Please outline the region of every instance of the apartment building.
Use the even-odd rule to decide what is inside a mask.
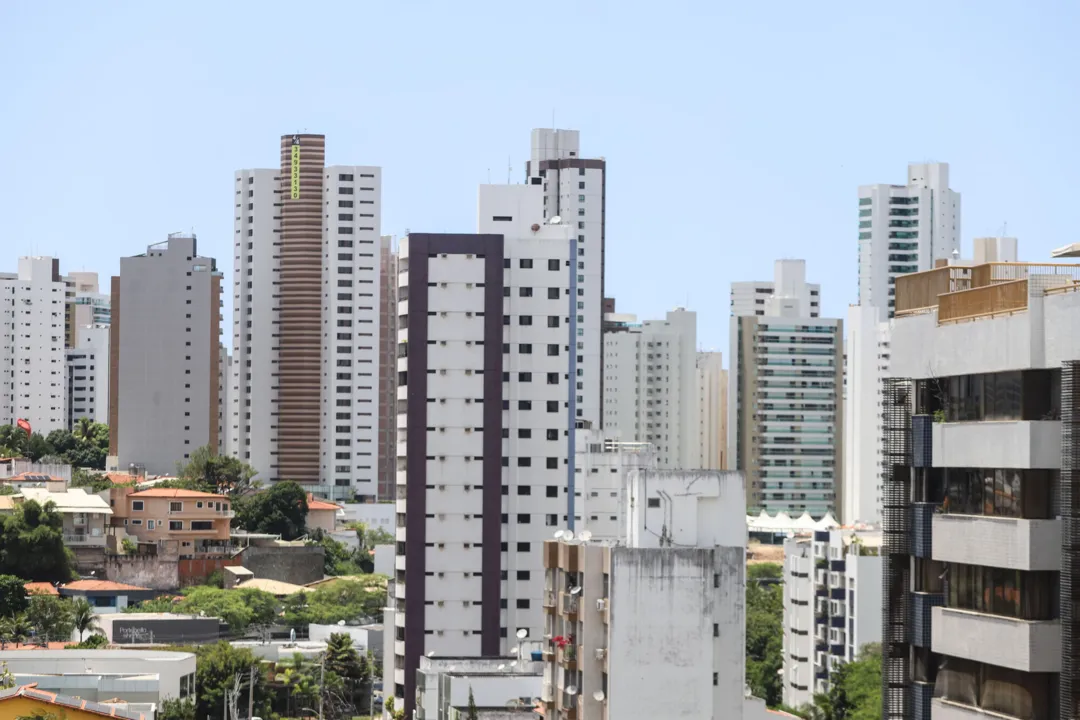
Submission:
[[[605,720],[609,718],[743,718],[745,627],[744,604],[746,534],[743,481],[738,472],[634,470],[628,481],[629,508],[626,545],[595,544],[578,540],[548,540],[543,543],[544,585],[542,597],[545,621],[543,716],[556,720]]]
[[[379,351],[378,370],[379,374],[378,457],[378,484],[376,496],[376,502],[389,502],[395,497],[396,473],[397,361],[398,309],[397,296],[398,258],[396,246],[391,236],[381,236],[380,241]]]
[[[811,318],[820,316],[821,300],[821,289],[819,284],[805,283],[805,277],[802,282],[778,287],[778,281],[750,281],[732,282],[730,286],[730,304],[732,317],[755,316],[765,316],[769,300],[775,293],[796,297]],[[797,276],[789,272],[784,277],[793,281]],[[805,261],[777,261],[779,262],[801,263]]]
[[[890,318],[895,313],[895,279],[902,274],[932,269],[938,260],[958,258],[960,254],[961,220],[960,193],[949,189],[949,167],[947,163],[910,163],[908,169],[906,185],[878,184],[860,186],[858,190],[859,305],[878,308]]]
[[[23,487],[15,498],[16,504],[32,500],[43,506],[47,503],[52,503],[63,519],[63,537],[65,545],[77,551],[86,548],[97,548],[103,551],[106,545],[106,533],[113,512],[108,503],[97,495],[88,493],[83,488],[68,488],[62,491],[39,488]]]
[[[693,466],[697,469],[709,469],[720,470],[727,469],[728,458],[727,443],[728,391],[729,381],[728,372],[723,366],[723,357],[721,352],[697,352],[696,357],[696,368],[698,407],[698,462]]]
[[[45,435],[54,430],[67,429],[67,386],[65,374],[65,323],[66,283],[59,271],[59,260],[51,257],[23,257],[18,259],[18,273],[0,273],[0,424],[15,424],[18,419],[28,420],[33,431]]]
[[[110,361],[109,342],[111,331],[109,325],[95,324],[74,327],[74,344],[65,351],[67,422],[66,429],[73,430],[81,418],[87,418],[94,422],[107,424],[109,420],[109,377]]]
[[[652,444],[656,450],[659,467],[671,469],[697,468],[700,461],[700,417],[696,357],[696,313],[680,307],[667,313],[665,319],[636,324],[622,332],[604,332],[603,380],[605,388],[603,403],[603,428],[625,440]]]
[[[783,610],[783,703],[790,707],[799,707],[812,702],[815,694],[829,692],[831,675],[843,664],[855,660],[864,646],[881,640],[882,579],[880,549],[882,537],[880,532],[860,532],[846,529],[819,530],[784,541]]]
[[[1065,264],[990,263],[973,266],[952,265],[897,278],[890,375],[884,386],[885,466],[883,521],[883,665],[885,718],[1072,718],[1080,711],[1080,659],[1077,655],[1076,539],[1070,525],[1078,514],[1075,497],[1076,436],[1080,303],[1078,266]]]
[[[837,506],[837,516],[845,523],[879,524],[883,484],[882,448],[884,427],[883,416],[882,382],[888,373],[890,354],[890,321],[884,320],[878,308],[854,305],[848,308],[845,347],[845,380],[847,387],[844,399],[843,503]]]
[[[235,240],[233,290],[234,305],[232,379],[231,453],[254,467],[262,481],[293,480],[333,498],[375,498],[378,485],[379,363],[385,254],[380,250],[381,168],[355,165],[326,165],[326,139],[323,135],[299,134],[280,137],[280,168],[239,170],[235,175]]]
[[[567,523],[575,405],[575,322],[576,274],[570,266],[574,236],[572,227],[544,222],[541,187],[537,185],[480,186],[478,235],[413,234],[401,240],[399,252],[398,439],[397,598],[395,659],[386,661],[387,684],[412,712],[416,669],[421,655],[486,656],[504,653],[520,629],[535,639],[542,629],[542,611],[535,601],[542,585],[539,543]]]
[[[576,344],[577,388],[575,417],[599,428],[604,421],[603,410],[604,381],[602,376],[604,276],[606,213],[606,160],[602,158],[586,158],[581,156],[579,131],[562,129],[534,129],[531,134],[531,155],[526,167],[527,183],[541,188],[543,193],[541,223],[558,217],[575,239],[576,275],[576,322],[578,334]]]
[[[76,328],[94,325],[107,326],[111,323],[111,302],[109,294],[100,292],[98,273],[85,271],[72,271],[64,278],[66,285],[66,322],[68,347],[77,347]]]
[[[577,437],[575,445],[574,528],[577,533],[588,532],[596,542],[606,540],[617,541],[625,539],[628,504],[626,490],[629,473],[636,469],[656,470],[658,466],[654,447],[648,443],[622,441],[610,433],[591,428],[583,428],[575,430]]]
[[[805,282],[805,262],[801,260],[778,260],[775,267],[774,290],[754,314],[734,315],[731,320],[728,443],[735,468],[745,473],[751,507],[797,515],[807,512],[818,519],[843,504],[836,498],[841,489],[843,407],[840,394],[843,383],[843,321],[818,317],[816,302],[820,295]],[[746,305],[738,296],[744,283],[732,283],[732,307]]]
[[[154,488],[133,492],[124,492],[125,489],[117,488],[113,490],[115,500],[113,504],[113,526],[121,526],[141,543],[159,543],[165,541],[178,541],[180,556],[189,556],[221,554],[229,546],[231,520],[235,515],[228,497],[204,492],[171,488]]]

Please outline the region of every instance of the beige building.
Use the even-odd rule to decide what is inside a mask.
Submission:
[[[63,517],[63,536],[65,545],[72,547],[105,547],[108,518],[113,512],[106,502],[97,495],[86,493],[82,488],[71,488],[61,492],[53,492],[45,488],[23,488],[20,492],[23,501],[34,500],[43,505],[48,502],[52,502]],[[15,504],[21,500],[16,495]]]
[[[234,514],[229,497],[190,490],[153,488],[128,494],[118,493],[122,501],[114,502],[114,524],[123,526],[128,534],[145,543],[156,543],[164,541],[178,541],[180,555],[213,554],[220,552],[230,539],[230,521]]]
[[[336,529],[338,513],[342,511],[342,507],[336,504],[315,498],[310,492],[307,498],[308,512],[306,523],[309,532],[317,528],[327,533],[333,533]]]
[[[727,438],[728,388],[728,372],[723,366],[722,352],[698,352],[696,358],[696,374],[698,386],[698,432],[699,432],[697,469],[723,470],[728,468]]]

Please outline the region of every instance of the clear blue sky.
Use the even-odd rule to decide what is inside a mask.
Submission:
[[[1078,240],[1073,214],[1080,157],[1077,133],[1080,6],[1067,2],[713,2],[476,1],[314,2],[8,2],[0,4],[0,55],[5,79],[0,107],[5,163],[0,179],[0,269],[13,270],[19,254],[58,254],[64,271],[82,269],[113,275],[122,255],[137,254],[172,231],[195,229],[202,250],[231,270],[234,169],[276,165],[279,135],[300,129],[327,134],[328,162],[383,165],[384,233],[474,230],[477,183],[506,180],[509,160],[514,182],[521,182],[531,128],[555,124],[581,130],[584,153],[608,158],[607,286],[621,310],[649,318],[686,302],[699,312],[699,344],[726,350],[729,281],[770,278],[775,257],[805,257],[811,280],[822,283],[825,314],[842,316],[856,295],[856,186],[868,182],[904,182],[908,160],[949,161],[953,187],[962,193],[964,254],[973,236],[997,234],[1006,220],[1025,260],[1045,259],[1051,248]]]

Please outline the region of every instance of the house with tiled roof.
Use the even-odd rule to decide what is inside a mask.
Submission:
[[[336,528],[338,515],[343,513],[343,506],[314,497],[312,493],[307,493],[307,499],[308,513],[306,523],[309,532],[316,528],[328,533],[334,532]]]
[[[160,592],[153,589],[104,580],[90,579],[77,581],[60,585],[58,589],[59,596],[71,598],[84,598],[99,612],[120,611],[129,606],[159,596]]]
[[[103,717],[127,720],[146,720],[146,716],[140,712],[124,710],[112,705],[94,702],[37,689],[36,684],[29,684],[0,691],[0,717],[8,718],[29,717],[55,717],[67,720],[99,720]]]
[[[128,493],[116,492],[113,497],[114,525],[122,525],[127,534],[137,538],[140,543],[157,543],[177,540],[181,556],[225,554],[230,544],[230,522],[234,514],[230,500],[227,496],[177,488],[151,488]],[[127,489],[115,487],[114,491]]]
[[[38,594],[58,596],[59,593],[56,587],[52,584],[48,582],[27,582],[23,584],[28,595],[33,595]]]

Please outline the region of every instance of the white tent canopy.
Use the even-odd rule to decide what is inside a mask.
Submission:
[[[747,516],[747,527],[749,532],[770,532],[775,533],[798,532],[804,532],[837,528],[839,524],[830,512],[816,522],[808,513],[804,513],[796,519],[792,519],[787,513],[781,511],[774,516],[769,516],[763,509],[758,516]]]

